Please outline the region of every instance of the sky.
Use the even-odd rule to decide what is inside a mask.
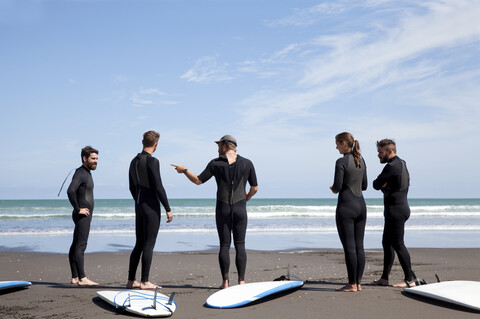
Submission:
[[[335,160],[341,156],[335,148],[335,134],[350,131],[358,141],[367,165],[369,188],[364,193],[365,198],[379,198],[383,195],[370,186],[384,167],[377,158],[376,141],[386,137],[396,140],[398,156],[406,161],[411,177],[410,198],[478,198],[480,194],[480,172],[477,161],[480,157],[480,3],[476,0],[434,0],[428,1],[350,0],[321,1],[299,0],[1,0],[0,5],[0,199],[66,199],[66,189],[57,197],[60,186],[69,172],[81,165],[80,149],[88,144],[100,150],[98,168],[93,173],[96,198],[129,198],[128,169],[131,159],[140,152],[143,132],[157,130],[161,135],[157,152],[164,186],[169,198],[214,198],[216,189],[214,179],[198,187],[171,168],[170,163],[182,164],[198,175],[217,154],[216,140],[228,133],[238,140],[238,153],[254,162],[258,178],[260,198],[336,198],[329,189],[333,179]]]

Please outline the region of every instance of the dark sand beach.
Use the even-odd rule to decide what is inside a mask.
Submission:
[[[343,252],[339,250],[318,249],[320,250],[271,252],[253,251],[248,252],[247,281],[251,282],[271,280],[286,274],[288,264],[291,273],[301,277],[306,283],[301,289],[286,293],[237,309],[212,309],[205,306],[206,298],[216,291],[221,281],[216,251],[184,253],[155,253],[150,280],[163,286],[162,294],[176,293],[175,300],[178,307],[172,318],[399,318],[480,318],[480,312],[404,294],[401,289],[368,285],[381,275],[383,254],[381,250],[367,250],[367,265],[363,281],[363,291],[358,293],[335,292],[346,282],[346,271]],[[86,269],[88,277],[101,283],[101,287],[83,288],[69,284],[69,271],[67,255],[24,252],[0,252],[0,280],[27,280],[32,282],[31,288],[0,293],[0,318],[110,318],[133,317],[127,314],[115,312],[114,308],[96,297],[96,290],[123,290],[126,280],[129,252],[86,254]],[[410,249],[414,270],[418,276],[430,282],[436,282],[435,273],[443,280],[469,280],[480,281],[480,249]],[[391,274],[391,284],[402,280],[403,275],[397,260]],[[230,277],[236,281],[236,272]]]

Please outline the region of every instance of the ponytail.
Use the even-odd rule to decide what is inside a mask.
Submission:
[[[353,139],[352,152],[353,157],[354,155],[354,160],[357,167],[361,166],[360,165],[361,155],[360,150],[360,146],[358,140]]]
[[[352,134],[347,132],[343,132],[336,135],[335,139],[339,142],[345,141],[347,145],[347,146],[351,148],[351,152],[354,157],[354,161],[356,166],[359,167],[360,165],[361,159],[360,146],[358,140],[355,140]]]

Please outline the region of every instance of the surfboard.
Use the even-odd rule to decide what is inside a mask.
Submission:
[[[27,281],[0,281],[0,290],[3,290],[17,288],[27,288],[32,285],[31,282]]]
[[[126,290],[124,291],[97,291],[97,296],[111,305],[115,307],[140,316],[149,317],[168,317],[173,314],[177,307],[176,303],[173,300],[173,292],[171,298],[165,295],[154,291],[140,290]],[[156,301],[154,307],[154,299]]]
[[[476,281],[444,281],[410,288],[404,288],[405,292],[414,294],[462,306],[476,310],[480,310],[480,282]]]
[[[301,287],[303,285],[303,281],[299,280],[293,281],[272,281],[249,283],[246,284],[233,286],[216,292],[211,295],[207,298],[206,303],[209,307],[216,308],[233,308],[243,306],[260,299],[280,292]]]

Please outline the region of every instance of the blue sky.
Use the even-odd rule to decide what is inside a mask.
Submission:
[[[233,134],[239,142],[238,153],[252,160],[256,167],[259,184],[258,197],[309,197],[334,198],[329,189],[333,181],[334,164],[339,155],[333,139],[338,132],[349,131],[359,140],[367,166],[370,187],[364,197],[382,197],[370,185],[383,168],[376,156],[375,142],[383,137],[397,140],[398,155],[406,160],[411,176],[410,197],[478,197],[480,193],[480,171],[476,162],[480,155],[480,2],[459,0],[425,1],[354,0],[350,1],[264,0],[139,0],[135,1],[83,0],[2,0],[0,4],[0,98],[1,116],[0,199],[28,199],[55,198],[62,181],[70,170],[80,165],[80,149],[87,144],[100,149],[98,168],[94,174],[96,198],[128,198],[128,164],[140,150],[142,133],[151,129],[161,132],[159,148],[155,154],[160,160],[163,180],[169,198],[214,197],[216,188],[213,180],[202,186],[193,185],[171,168],[170,163],[183,164],[198,175],[216,154],[217,148],[213,141],[225,134]],[[66,198],[65,189],[59,198]]]

